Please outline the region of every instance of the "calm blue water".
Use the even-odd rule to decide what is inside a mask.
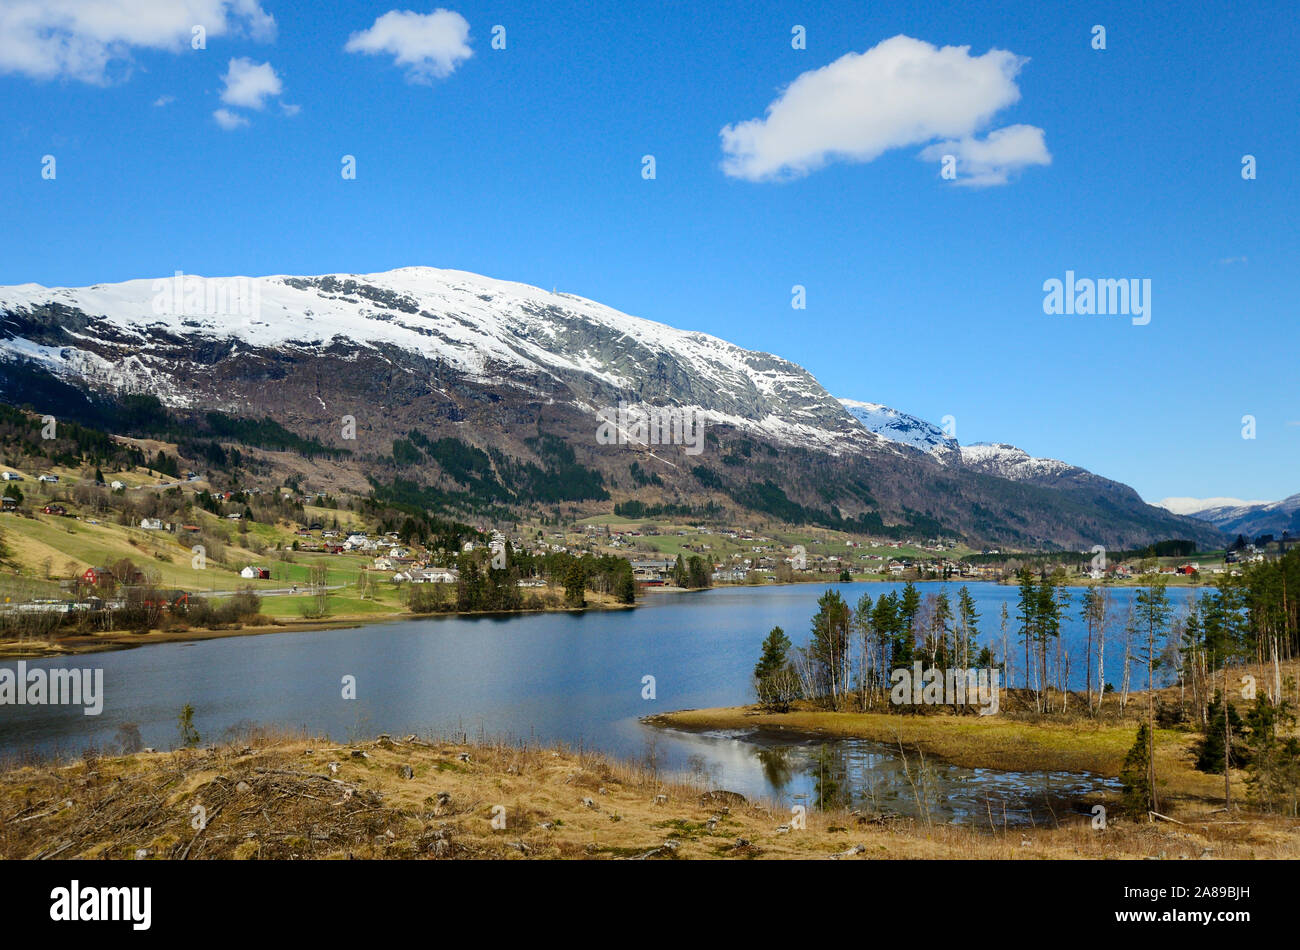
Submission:
[[[566,742],[630,759],[651,759],[667,770],[706,773],[714,783],[751,795],[785,798],[815,794],[815,779],[807,771],[815,747],[787,742],[780,747],[793,766],[774,769],[770,740],[738,734],[694,735],[645,727],[638,718],[670,710],[752,702],[749,680],[762,640],[773,625],[781,625],[796,644],[803,644],[823,585],[793,585],[654,595],[633,611],[410,620],[350,629],[233,638],[186,644],[167,644],[73,658],[28,661],[28,666],[103,668],[105,711],[93,718],[72,707],[0,706],[0,756],[37,752],[76,755],[89,746],[110,747],[122,723],[137,723],[145,743],[164,749],[177,743],[177,714],[186,702],[196,708],[195,724],[206,742],[241,723],[298,727],[342,741],[388,733],[451,733]],[[877,798],[900,791],[893,751],[840,742],[836,748],[850,793],[864,793],[878,777]],[[998,611],[1004,601],[1014,615],[1015,588],[979,582],[968,586],[977,597],[984,642],[999,642]],[[902,585],[888,582],[832,585],[853,605],[864,591],[876,597]],[[1108,679],[1118,683],[1122,650],[1118,634],[1110,634],[1107,649]],[[994,777],[936,765],[949,780],[996,786]],[[1086,634],[1073,607],[1064,634],[1066,643],[1079,650]],[[1011,776],[1010,782],[1055,788],[1051,777]],[[342,677],[356,677],[357,699],[342,699]],[[1121,616],[1134,591],[1113,592],[1116,614]],[[654,677],[655,698],[642,698],[646,676]],[[1170,597],[1181,606],[1190,592],[1175,588]],[[938,584],[922,584],[921,593],[938,591]],[[962,817],[963,808],[948,808],[949,817]],[[1141,686],[1141,672],[1134,669],[1134,689]],[[947,584],[954,605],[958,584]],[[909,781],[903,798],[916,797]],[[1082,683],[1082,664],[1071,675]]]

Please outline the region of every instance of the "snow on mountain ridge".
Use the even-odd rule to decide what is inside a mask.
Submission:
[[[886,439],[924,451],[944,461],[958,450],[958,443],[939,428],[930,423],[882,404],[839,398],[839,402],[849,414],[870,431]]]
[[[708,418],[764,430],[782,439],[834,449],[876,442],[856,431],[842,409],[804,368],[771,354],[748,350],[714,336],[625,314],[585,298],[465,272],[419,266],[371,274],[215,278],[143,279],[79,288],[47,288],[34,284],[0,288],[0,312],[44,319],[43,338],[28,340],[11,330],[0,344],[0,354],[35,360],[54,372],[117,388],[150,388],[166,401],[183,402],[185,397],[158,374],[175,365],[175,340],[226,342],[251,350],[320,351],[345,341],[360,348],[390,345],[445,364],[476,381],[529,387],[529,381],[548,376],[570,385],[576,403],[589,410],[613,391],[633,402],[656,400],[701,410]],[[215,290],[241,290],[255,305],[205,314],[205,296]],[[54,306],[81,312],[87,320],[50,320]],[[183,287],[180,306],[170,305],[175,286]]]
[[[1275,503],[1261,500],[1251,501],[1228,497],[1199,498],[1178,496],[1166,498],[1153,503],[1176,514],[1192,516],[1212,509],[1231,508],[1252,508],[1269,505]]]
[[[1300,535],[1300,492],[1277,501],[1243,501],[1231,498],[1191,499],[1176,498],[1163,500],[1160,505],[1170,509],[1168,503],[1204,506],[1185,512],[1188,516],[1211,524],[1230,536],[1240,534],[1251,538],[1270,533],[1279,536],[1287,533]]]
[[[1019,480],[1035,477],[1058,475],[1078,468],[1065,462],[1055,459],[1034,457],[1022,449],[1005,443],[980,442],[961,447],[962,460],[965,464],[981,468],[994,474]]]
[[[919,418],[881,404],[838,398],[845,410],[867,429],[886,439],[926,452],[945,465],[952,461],[1002,477],[1020,481],[1085,471],[1062,461],[1035,457],[1017,447],[1004,443],[982,442],[964,446],[945,434],[942,429]]]

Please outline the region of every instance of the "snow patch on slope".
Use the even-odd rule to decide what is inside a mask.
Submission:
[[[881,404],[839,398],[838,400],[848,413],[868,430],[890,441],[905,445],[936,456],[942,460],[960,448],[956,440],[946,435],[941,428],[918,418]]]
[[[1018,447],[1003,443],[980,442],[961,447],[961,457],[964,464],[1001,477],[1021,481],[1039,477],[1059,475],[1073,470],[1080,471],[1077,467],[1059,460],[1033,457]]]

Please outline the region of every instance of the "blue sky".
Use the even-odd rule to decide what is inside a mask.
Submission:
[[[584,295],[633,314],[708,333],[800,362],[836,395],[884,403],[933,421],[952,414],[960,441],[1004,440],[1132,484],[1148,500],[1178,495],[1276,499],[1300,490],[1300,390],[1294,289],[1300,281],[1297,19],[1290,4],[1087,4],[747,3],[721,4],[449,3],[468,25],[468,55],[402,65],[394,57],[414,40],[402,22],[378,28],[393,3],[182,0],[215,24],[198,51],[170,20],[113,25],[57,16],[75,0],[48,0],[52,21],[0,40],[0,284],[80,285],[185,272],[209,275],[375,271],[416,264],[464,269]],[[938,47],[971,47],[965,58],[1014,53],[1013,97],[973,123],[976,141],[1001,128],[1027,128],[1033,141],[1000,185],[947,181],[921,151],[941,134],[861,155],[778,169],[777,181],[727,171],[721,130],[762,117],[797,78],[900,35]],[[1070,270],[1082,277],[1151,279],[1151,323],[1135,327],[1127,316],[1043,314],[1043,283]],[[823,125],[850,127],[867,97],[852,89]],[[807,310],[791,309],[792,285],[807,287]],[[1242,155],[1257,156],[1258,178],[1242,179]],[[356,156],[356,180],[339,175],[344,154]],[[1106,50],[1092,49],[1093,24],[1106,26]],[[495,24],[506,27],[506,50],[490,48]],[[40,177],[44,155],[56,156],[57,178]],[[793,25],[806,27],[806,49],[791,48]],[[1256,439],[1242,439],[1243,415],[1256,417]],[[641,177],[644,154],[655,155],[656,179]],[[789,144],[772,118],[772,141]]]

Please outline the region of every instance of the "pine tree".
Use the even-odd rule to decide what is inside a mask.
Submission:
[[[763,642],[761,656],[754,669],[755,690],[760,703],[783,712],[788,710],[790,701],[793,697],[794,674],[790,667],[788,653],[791,647],[791,642],[780,626],[775,626]]]
[[[581,563],[575,559],[568,569],[565,575],[565,606],[580,607],[585,605],[585,574]]]
[[[914,654],[915,638],[914,623],[921,606],[921,597],[914,583],[910,579],[905,585],[897,604],[898,628],[897,632],[899,644],[906,658],[904,662],[910,663]]]
[[[1135,599],[1140,629],[1146,634],[1145,655],[1147,666],[1148,723],[1153,735],[1155,727],[1155,692],[1154,671],[1159,662],[1155,654],[1155,641],[1162,637],[1167,627],[1172,608],[1167,596],[1165,579],[1154,579],[1147,588],[1140,591]],[[1155,764],[1153,755],[1148,764],[1150,771],[1149,784],[1151,789],[1152,809],[1158,804],[1155,794]]]
[[[1208,704],[1208,721],[1205,734],[1195,747],[1196,755],[1195,766],[1197,770],[1209,773],[1222,774],[1224,770],[1225,756],[1224,700],[1222,691],[1216,689],[1213,700]],[[1248,750],[1241,740],[1243,736],[1242,720],[1235,707],[1230,702],[1226,704],[1229,733],[1240,741],[1232,744],[1228,765],[1232,768],[1243,768],[1248,760]]]
[[[1022,568],[1018,574],[1019,584],[1019,594],[1017,620],[1021,623],[1019,628],[1025,652],[1024,688],[1027,693],[1030,689],[1030,646],[1036,635],[1037,624],[1038,594],[1032,570],[1027,566]]]
[[[878,598],[871,612],[871,624],[880,645],[881,657],[881,670],[887,677],[890,670],[911,664],[911,655],[910,644],[905,643],[900,633],[901,624],[898,612],[898,598],[896,592],[891,592]]]
[[[879,658],[876,654],[877,645],[872,625],[873,599],[870,594],[863,593],[852,613],[851,624],[854,632],[861,640],[862,657],[859,675],[860,697],[861,706],[865,709],[871,691],[879,681]]]
[[[687,587],[688,578],[687,571],[682,555],[679,553],[676,558],[675,564],[671,571],[670,578],[674,586],[683,588]]]
[[[978,627],[979,615],[976,609],[975,600],[967,587],[963,586],[958,593],[958,629],[960,638],[958,663],[963,667],[969,667],[971,658],[975,651],[978,641]]]
[[[623,604],[635,604],[636,588],[633,572],[629,562],[622,560],[614,585],[614,595],[617,602]]]
[[[1035,609],[1034,639],[1037,641],[1040,685],[1040,692],[1043,698],[1043,709],[1045,707],[1049,682],[1048,669],[1049,644],[1060,635],[1060,611],[1057,597],[1055,577],[1042,577],[1037,592],[1037,603]]]
[[[1087,639],[1085,671],[1086,685],[1086,697],[1089,714],[1093,713],[1092,651],[1094,638],[1100,634],[1100,628],[1104,621],[1105,605],[1103,592],[1095,585],[1089,585],[1083,596],[1080,609],[1080,618],[1087,626]]]
[[[811,638],[807,651],[814,688],[827,698],[832,709],[839,709],[849,685],[849,644],[850,610],[838,591],[827,590],[818,600],[819,609],[812,622]]]
[[[1295,817],[1300,814],[1300,739],[1286,733],[1294,728],[1296,718],[1287,702],[1272,703],[1266,694],[1260,693],[1247,715],[1248,738],[1247,784],[1254,802],[1265,809]]]
[[[1124,807],[1135,816],[1146,816],[1154,807],[1154,798],[1150,784],[1152,750],[1151,735],[1146,722],[1139,725],[1135,742],[1124,758],[1120,775]]]
[[[932,661],[935,665],[942,667],[950,666],[958,660],[955,644],[949,645],[949,635],[952,618],[952,611],[946,591],[941,591],[933,600],[933,610],[931,614],[928,636]]]

